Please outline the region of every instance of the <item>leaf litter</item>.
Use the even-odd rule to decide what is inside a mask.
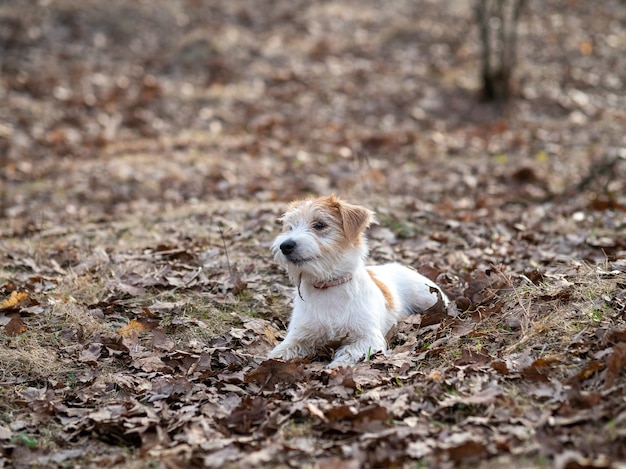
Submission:
[[[468,7],[402,4],[384,10],[372,2],[282,3],[252,11],[245,2],[219,2],[209,10],[197,2],[154,6],[122,1],[107,5],[67,1],[29,9],[16,3],[0,6],[3,79],[0,83],[5,104],[0,111],[1,186],[0,191],[0,465],[8,467],[85,465],[129,467],[487,467],[520,464],[531,467],[617,467],[625,462],[626,305],[623,134],[623,8],[613,1],[601,6],[550,1],[543,6],[550,13],[523,18],[527,32],[520,43],[520,96],[503,112],[475,100],[478,48]],[[454,302],[448,310],[441,304],[401,321],[387,337],[391,350],[347,369],[325,370],[333,348],[287,363],[264,358],[284,335],[293,291],[285,276],[273,263],[268,250],[285,203],[294,197],[333,191],[375,209],[380,223],[369,232],[372,261],[404,261],[442,285]],[[556,23],[568,26],[568,41],[554,33]]]

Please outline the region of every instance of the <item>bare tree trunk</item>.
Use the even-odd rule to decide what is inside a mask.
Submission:
[[[505,101],[511,97],[511,82],[516,62],[517,34],[517,28],[520,15],[526,4],[526,0],[476,0],[475,9],[476,19],[480,29],[480,37],[482,49],[482,58],[481,75],[484,99],[491,101]]]

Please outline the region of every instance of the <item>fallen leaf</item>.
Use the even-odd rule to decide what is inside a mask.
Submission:
[[[476,352],[466,348],[463,348],[461,357],[454,361],[455,366],[460,366],[473,364],[484,365],[489,363],[492,361],[492,357],[484,353]]]
[[[153,335],[152,344],[155,349],[166,351],[170,351],[174,349],[175,345],[174,341],[159,329],[153,329],[152,332]]]
[[[626,366],[626,343],[620,342],[613,347],[611,355],[608,356],[606,360],[606,369],[604,379],[604,384],[605,388],[611,387],[624,367]]]
[[[539,399],[544,399],[551,402],[561,402],[563,399],[563,386],[561,382],[555,379],[546,382],[544,381],[535,382],[529,385],[527,389],[527,393]]]
[[[246,396],[238,406],[233,410],[231,414],[222,420],[227,427],[238,433],[245,434],[250,433],[253,427],[257,426],[263,422],[266,418],[267,407],[265,398],[259,397],[254,397]]]
[[[100,357],[102,350],[103,345],[100,343],[89,343],[87,347],[82,350],[78,359],[82,362],[91,363],[95,364]]]
[[[172,396],[183,396],[190,392],[193,388],[193,384],[186,378],[174,378],[167,376],[160,376],[151,381],[151,392],[152,394],[149,398],[149,402],[153,402],[157,400],[170,398]]]
[[[29,299],[28,293],[15,291],[12,291],[9,297],[3,300],[0,304],[0,310],[7,309],[17,308],[18,306],[23,305],[27,303]]]
[[[487,304],[493,300],[500,291],[508,287],[505,278],[496,271],[492,270],[476,271],[473,276],[468,279],[468,286],[462,294],[471,301],[472,307],[474,309],[481,305]]]
[[[49,455],[41,456],[37,459],[37,463],[47,466],[63,466],[65,462],[69,462],[73,461],[82,456],[86,453],[86,449],[72,449],[70,450],[66,450],[56,451]]]
[[[253,382],[257,384],[263,389],[272,390],[279,384],[292,384],[302,380],[304,375],[302,366],[294,361],[285,362],[278,360],[271,359],[265,361],[257,368],[249,372],[245,377],[245,382]]]
[[[267,325],[264,329],[265,338],[269,341],[269,343],[274,345],[278,343],[274,329],[268,326]]]
[[[576,384],[588,379],[598,371],[604,369],[605,365],[598,360],[592,360],[586,364],[586,366],[582,370],[568,378],[565,381],[566,384]]]
[[[440,403],[441,408],[451,407],[458,404],[471,405],[488,405],[493,403],[499,395],[501,395],[502,391],[499,385],[495,383],[492,383],[481,390],[468,396],[452,396],[445,399]]]
[[[160,372],[169,373],[173,371],[173,369],[162,361],[161,358],[155,355],[149,355],[151,356],[137,358],[132,361],[132,366],[138,369],[148,372]]]
[[[494,360],[491,364],[490,366],[499,373],[504,374],[506,374],[505,375],[510,373],[510,371],[507,366],[506,362],[499,360]]]
[[[430,287],[430,292],[437,295],[437,302],[431,306],[421,313],[421,318],[420,327],[426,327],[438,323],[442,321],[448,317],[448,312],[443,300],[440,290],[432,287]]]
[[[386,408],[376,404],[366,406],[358,410],[354,406],[348,405],[343,405],[329,409],[325,414],[327,418],[330,422],[347,421],[355,423],[367,423],[373,421],[377,421],[386,420],[389,416]]]
[[[363,466],[360,460],[357,458],[346,459],[338,457],[333,457],[331,458],[325,458],[318,461],[317,465],[318,469],[359,469]]]
[[[94,411],[88,414],[88,418],[96,422],[106,422],[119,420],[121,416],[125,414],[127,410],[125,406],[121,405],[110,405]]]
[[[4,331],[8,336],[13,337],[21,334],[25,332],[28,328],[24,323],[22,318],[18,315],[12,317],[8,323],[4,327]]]
[[[484,458],[488,453],[488,449],[483,441],[468,440],[457,445],[447,448],[446,449],[449,459],[455,462],[469,461],[473,461]]]
[[[546,356],[535,360],[529,365],[522,369],[522,375],[523,377],[532,381],[539,381],[548,382],[549,380],[548,374],[546,372],[549,368],[552,365],[560,363],[560,359],[556,357]]]
[[[8,428],[4,426],[0,425],[0,440],[9,440],[12,438],[13,432]]]
[[[118,330],[118,334],[124,338],[128,338],[135,334],[142,332],[150,331],[154,329],[155,325],[145,321],[133,319],[127,324],[119,329]]]
[[[306,405],[307,410],[314,416],[325,422],[329,422],[322,410],[319,409],[314,403],[310,402]]]
[[[332,374],[327,385],[332,386],[342,386],[351,389],[356,389],[357,385],[354,379],[354,371],[352,367],[340,367],[336,372]]]

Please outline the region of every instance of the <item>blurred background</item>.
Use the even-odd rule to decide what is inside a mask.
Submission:
[[[5,233],[27,232],[38,224],[97,220],[211,200],[283,201],[309,193],[323,194],[334,191],[372,203],[394,195],[431,204],[439,210],[474,210],[489,206],[583,194],[582,207],[624,209],[624,173],[626,109],[626,3],[622,0],[595,2],[568,0],[480,0],[470,1],[402,0],[382,3],[375,0],[320,1],[170,0],[41,0],[35,1],[3,0],[0,4],[0,205]]]

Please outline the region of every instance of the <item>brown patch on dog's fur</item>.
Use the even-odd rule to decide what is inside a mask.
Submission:
[[[318,203],[326,207],[331,213],[338,213],[346,239],[353,244],[358,244],[360,241],[360,235],[371,223],[373,219],[372,212],[366,208],[346,203],[333,194],[324,198],[318,199]]]
[[[375,276],[373,272],[367,269],[368,274],[377,286],[381,291],[384,297],[387,310],[392,310],[394,306],[392,294],[387,286]]]

